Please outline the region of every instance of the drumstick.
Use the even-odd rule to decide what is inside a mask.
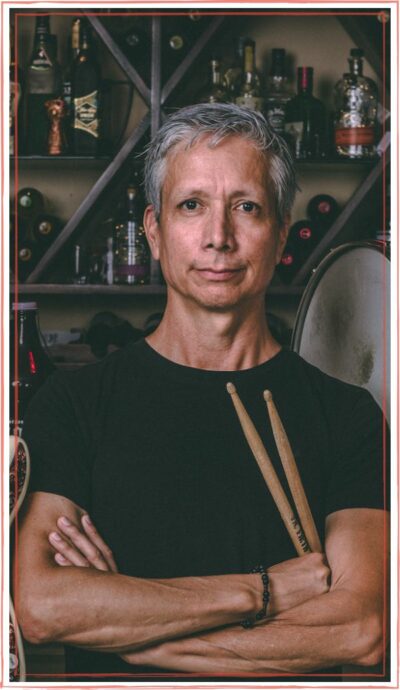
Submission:
[[[233,383],[227,383],[227,389],[232,398],[233,403],[239,419],[242,429],[269,490],[273,498],[291,539],[299,556],[311,551],[308,544],[301,526],[294,514],[281,485],[278,477],[266,450],[258,433],[236,391],[236,389]]]
[[[308,542],[312,551],[321,553],[322,549],[319,537],[297,466],[287,435],[273,400],[272,394],[269,390],[265,390],[263,395],[266,402],[272,429],[278,451],[286,476],[297,512]]]

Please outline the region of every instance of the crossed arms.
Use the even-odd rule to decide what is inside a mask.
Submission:
[[[271,605],[268,618],[252,630],[244,630],[238,623],[245,618],[251,617],[261,608],[262,584],[259,574],[230,575],[153,580],[130,577],[117,573],[110,552],[93,547],[89,527],[83,547],[81,521],[84,511],[67,499],[56,495],[38,492],[31,496],[19,529],[15,600],[18,619],[25,637],[32,642],[58,641],[96,650],[118,653],[131,664],[155,665],[178,671],[230,673],[256,673],[305,672],[342,663],[372,665],[379,662],[384,652],[384,576],[387,570],[384,533],[387,516],[383,511],[368,509],[346,509],[332,514],[327,518],[325,548],[331,577],[322,556],[315,554],[285,562],[269,569],[271,585]],[[78,553],[86,548],[90,567],[78,567],[84,563],[62,568],[56,562],[48,537],[57,527],[75,545]],[[72,525],[63,527],[58,518],[65,515]]]

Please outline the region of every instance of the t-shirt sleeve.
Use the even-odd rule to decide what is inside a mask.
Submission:
[[[332,455],[328,475],[326,498],[326,514],[346,508],[366,508],[389,509],[389,432],[382,412],[370,393],[362,389],[357,389],[357,395],[350,395],[338,412],[338,419],[342,419],[341,424],[336,424],[336,438],[332,440]]]
[[[86,510],[90,510],[90,480],[91,448],[87,414],[78,396],[74,395],[73,389],[69,384],[68,375],[64,372],[55,372],[39,390],[29,405],[24,422],[23,436],[28,446],[31,460],[31,474],[29,491],[42,491],[61,495],[69,499]]]

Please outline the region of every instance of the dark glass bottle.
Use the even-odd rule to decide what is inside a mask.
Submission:
[[[49,214],[41,214],[34,220],[32,231],[33,237],[37,244],[39,251],[43,252],[50,246],[61,230],[61,224],[58,218]]]
[[[198,98],[199,102],[218,103],[228,101],[228,95],[221,74],[221,65],[219,59],[213,57],[210,62],[209,67],[209,71],[208,82],[205,88],[200,93]]]
[[[40,191],[32,187],[22,188],[18,193],[17,200],[18,216],[24,220],[33,221],[34,218],[43,211],[44,205],[44,198]]]
[[[330,227],[336,218],[339,212],[339,207],[337,201],[331,196],[327,194],[318,194],[311,198],[307,206],[307,214],[311,220],[316,222],[320,228],[326,229],[326,228]]]
[[[65,105],[65,109],[64,128],[66,136],[67,148],[68,153],[72,153],[72,135],[73,113],[72,77],[73,71],[73,67],[78,56],[80,48],[80,17],[73,19],[67,50],[67,63],[64,72],[62,94]]]
[[[23,91],[22,78],[22,71],[15,61],[15,44],[14,46],[15,32],[14,27],[10,25],[10,63],[9,70],[10,92],[9,134],[10,148],[10,155],[16,155],[16,138],[18,138],[19,145],[18,146],[20,152],[22,148],[21,136],[23,131],[22,122],[22,95]]]
[[[45,350],[39,328],[37,304],[33,302],[14,303],[11,310],[10,333],[10,434],[16,433],[23,436],[23,422],[28,404],[33,396],[43,383],[49,374],[55,369]]]
[[[286,109],[286,115],[285,132],[296,159],[319,158],[325,154],[326,142],[326,112],[323,103],[312,95],[313,85],[313,67],[298,67],[298,94],[288,102]]]
[[[267,120],[273,129],[282,136],[285,132],[286,110],[287,104],[293,96],[288,90],[285,72],[285,50],[281,48],[272,49],[272,60],[267,87],[267,96],[265,100],[265,106],[264,113]]]
[[[114,282],[121,284],[144,284],[148,282],[150,269],[150,254],[142,222],[143,214],[143,209],[138,188],[135,184],[130,184],[127,189],[125,210],[115,225],[115,241]]]
[[[60,70],[56,60],[55,47],[55,42],[50,33],[50,19],[48,15],[38,15],[36,19],[36,27],[33,51],[27,72],[27,101],[26,148],[29,155],[46,155],[48,151],[48,136],[50,125],[45,105],[46,101],[59,97],[61,93]]]
[[[301,219],[292,225],[289,231],[289,242],[299,256],[300,259],[304,259],[312,250],[317,244],[320,238],[319,226],[316,222],[308,219]]]
[[[100,69],[94,51],[89,28],[86,22],[81,22],[81,44],[80,51],[74,63],[72,84],[73,100],[73,154],[78,155],[96,156],[99,151],[100,123]]]
[[[276,270],[282,282],[289,284],[301,266],[301,257],[297,247],[289,241],[288,241],[286,245],[279,264],[277,266]]]

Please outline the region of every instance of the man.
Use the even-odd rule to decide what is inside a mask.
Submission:
[[[263,299],[286,242],[295,185],[292,162],[284,142],[270,130],[262,115],[223,104],[193,106],[177,112],[162,127],[147,151],[145,230],[154,257],[160,260],[169,293],[164,319],[152,335],[79,372],[55,375],[38,394],[24,423],[34,469],[28,509],[19,534],[18,592],[19,618],[25,636],[33,642],[56,640],[68,645],[67,672],[128,680],[145,673],[168,679],[190,673],[238,678],[251,674],[268,679],[290,675],[337,679],[341,663],[376,664],[384,652],[385,519],[382,483],[382,415],[367,392],[328,377],[290,352],[285,352],[268,331]],[[263,389],[271,390],[294,451],[326,555],[313,554],[298,558],[241,430],[225,384],[234,382],[286,487],[262,397]]]

